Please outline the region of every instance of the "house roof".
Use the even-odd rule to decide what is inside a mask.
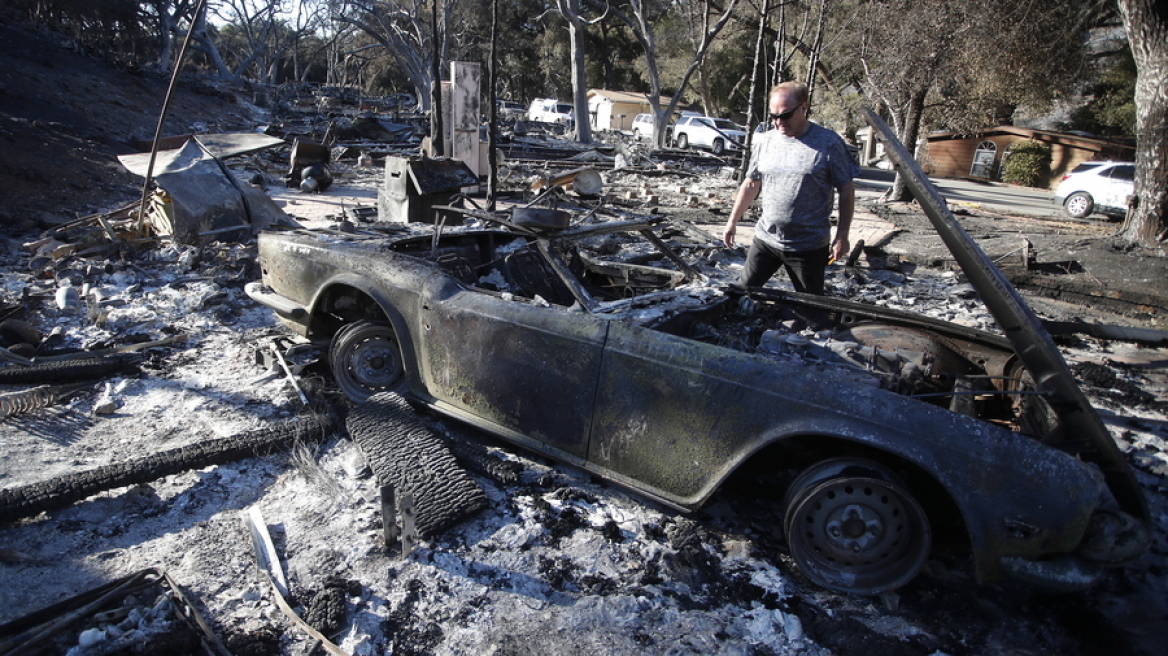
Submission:
[[[592,89],[587,92],[589,98],[596,96],[602,97],[616,103],[648,104],[650,97],[644,93],[621,91],[598,89]],[[660,105],[665,105],[669,103],[671,98],[663,96],[659,97]]]
[[[941,132],[929,134],[926,138],[928,142],[969,139],[983,139],[994,136],[1005,135],[1013,135],[1048,143],[1059,143],[1084,149],[1097,151],[1109,148],[1134,149],[1135,145],[1126,141],[1108,139],[1074,134],[1005,125],[987,129],[973,134],[951,132]]]

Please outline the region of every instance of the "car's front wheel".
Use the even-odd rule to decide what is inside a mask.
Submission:
[[[346,325],[334,335],[330,348],[329,357],[332,372],[339,387],[346,397],[360,403],[375,393],[394,389],[404,380],[404,369],[399,345],[392,327],[383,323],[371,321],[358,321]]]
[[[634,128],[633,133],[633,138],[635,142],[637,142],[641,141],[641,134],[639,130]]]
[[[713,141],[712,148],[712,152],[716,155],[722,155],[725,151],[725,141],[721,138],[717,138]]]
[[[833,590],[862,595],[880,594],[903,586],[916,576],[926,559],[931,547],[931,530],[925,513],[892,471],[874,462],[852,458],[836,458],[823,461],[808,468],[793,482],[786,496],[784,527],[791,555],[802,573],[814,583]]]
[[[677,136],[676,143],[677,148],[682,149],[686,149],[689,147],[689,143],[687,135],[683,133]]]
[[[1077,192],[1070,195],[1064,202],[1064,209],[1068,216],[1078,219],[1087,218],[1094,210],[1094,201],[1090,194],[1083,192]]]

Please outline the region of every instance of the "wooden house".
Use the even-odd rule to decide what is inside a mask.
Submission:
[[[1005,157],[1013,144],[1032,139],[1049,145],[1051,149],[1051,161],[1050,174],[1046,181],[1047,187],[1054,189],[1062,176],[1084,161],[1101,160],[1134,161],[1135,148],[1133,143],[1082,135],[1008,126],[999,126],[971,135],[952,133],[934,133],[927,136],[924,150],[919,159],[929,175],[940,177],[1000,180]]]

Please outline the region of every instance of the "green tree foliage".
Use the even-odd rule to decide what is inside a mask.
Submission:
[[[1135,62],[1131,54],[1130,48],[1125,48],[1118,60],[1101,72],[1097,82],[1086,89],[1084,93],[1092,99],[1073,113],[1068,129],[1080,130],[1106,136],[1130,136],[1135,134],[1136,118],[1136,107],[1134,98],[1137,73]]]
[[[1031,139],[1015,143],[1008,148],[1002,178],[1004,182],[1030,187],[1043,187],[1050,173],[1051,153],[1050,146],[1035,140]]]

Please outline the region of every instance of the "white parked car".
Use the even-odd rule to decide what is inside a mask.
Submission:
[[[697,115],[683,115],[674,126],[672,141],[677,148],[701,147],[711,149],[716,156],[730,150],[741,150],[746,134],[742,127],[730,120]]]
[[[521,104],[510,100],[501,99],[497,99],[496,104],[496,113],[498,117],[507,119],[520,118],[526,115],[526,111]]]
[[[528,120],[537,122],[556,123],[571,125],[573,121],[574,110],[572,104],[552,99],[534,99],[530,105],[528,111]]]
[[[1063,177],[1055,192],[1053,201],[1062,206],[1066,214],[1073,218],[1085,218],[1094,213],[1122,219],[1126,214],[1129,198],[1134,192],[1134,162],[1095,161],[1081,163]]]
[[[633,121],[631,127],[633,137],[635,141],[653,141],[653,115],[650,113],[641,113],[636,116]],[[673,126],[665,126],[666,141],[667,143]]]

